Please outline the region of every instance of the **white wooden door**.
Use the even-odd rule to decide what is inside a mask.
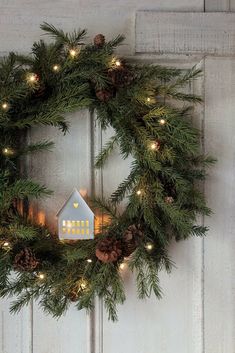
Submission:
[[[119,323],[112,323],[108,321],[101,302],[97,301],[95,309],[91,315],[87,315],[84,311],[78,312],[72,307],[64,317],[57,321],[44,315],[34,302],[15,317],[8,314],[8,301],[0,301],[1,320],[0,353],[151,353],[235,353],[235,264],[234,260],[235,244],[234,218],[235,210],[235,137],[235,13],[161,13],[153,11],[140,11],[136,13],[135,28],[135,59],[147,62],[158,63],[185,68],[191,67],[195,64],[202,68],[204,76],[188,89],[203,96],[205,103],[195,109],[195,123],[202,131],[202,147],[205,152],[217,157],[218,163],[211,170],[210,175],[204,187],[209,204],[215,213],[210,218],[198,220],[211,228],[206,239],[197,238],[176,244],[172,243],[169,251],[176,266],[171,275],[161,273],[161,284],[164,291],[164,297],[160,302],[154,298],[144,302],[137,299],[132,275],[127,270],[123,271],[127,294],[127,301],[119,310]],[[126,174],[126,162],[120,160],[117,151],[102,171],[94,171],[92,165],[93,157],[105,142],[111,131],[102,134],[94,119],[86,110],[69,116],[71,123],[70,133],[64,137],[52,127],[32,131],[31,140],[37,140],[43,137],[52,138],[56,144],[55,152],[42,154],[39,158],[30,161],[30,174],[44,182],[55,191],[53,198],[35,205],[35,214],[53,224],[56,212],[75,185],[89,194],[110,194]],[[212,0],[207,2],[207,9],[214,9]],[[222,10],[228,10],[224,0]]]

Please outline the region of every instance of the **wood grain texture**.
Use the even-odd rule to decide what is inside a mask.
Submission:
[[[235,58],[216,58],[218,59],[207,58],[205,68],[205,145],[206,153],[209,153],[217,157],[218,161],[212,170],[206,184],[206,196],[214,214],[206,220],[206,225],[210,226],[210,231],[205,240],[205,351],[208,353],[235,353],[235,264],[234,260],[235,246],[235,238],[234,234],[235,224],[235,148],[235,140],[234,136],[235,128]]]
[[[209,12],[212,11],[218,12],[223,11],[229,11],[230,9],[230,0],[205,0],[205,11]]]
[[[138,9],[154,9],[158,11],[203,11],[203,0],[167,0],[163,1],[147,0],[143,3],[138,0],[104,0],[100,1],[96,0],[43,0],[39,1],[31,0],[0,0],[0,24],[1,50],[6,52],[14,50],[28,52],[33,41],[38,41],[41,34],[39,26],[43,21],[46,21],[60,27],[67,31],[73,30],[75,28],[88,28],[90,39],[97,33],[104,33],[108,39],[121,33],[125,34],[126,38],[125,44],[119,50],[124,53],[130,53],[134,52],[134,34],[135,14]]]
[[[48,199],[42,200],[35,204],[34,211],[35,217],[39,217],[39,221],[44,221],[49,225],[52,230],[56,230],[57,225],[56,220],[56,214],[75,186],[84,195],[91,196],[92,188],[92,153],[91,118],[88,111],[82,111],[70,115],[69,121],[70,125],[69,133],[64,136],[60,131],[52,127],[33,128],[31,135],[31,141],[37,141],[45,138],[55,142],[56,148],[51,152],[46,152],[35,155],[31,158],[30,175],[33,179],[37,180],[45,184],[54,191],[54,196]],[[58,321],[49,316],[45,316],[38,307],[34,304],[33,317],[33,353],[88,353],[91,341],[90,332],[90,320],[85,311],[78,312],[75,307],[71,307],[64,317],[60,318]]]
[[[186,54],[193,54],[198,53],[222,55],[235,55],[235,13],[161,13],[154,11],[138,11],[136,17],[136,53],[163,53]]]
[[[9,313],[10,303],[10,299],[1,299],[0,302],[0,353],[31,353],[32,340],[31,329],[32,325],[31,316],[31,306],[23,309],[20,313],[16,315],[12,315]],[[12,297],[11,300],[15,300]]]

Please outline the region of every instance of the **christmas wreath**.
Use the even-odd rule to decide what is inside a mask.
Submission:
[[[36,300],[43,309],[54,316],[60,316],[73,301],[78,309],[92,309],[95,295],[102,298],[111,319],[117,320],[116,305],[124,302],[125,296],[121,274],[122,267],[128,266],[136,275],[139,298],[149,297],[152,292],[160,299],[161,293],[158,274],[163,268],[170,272],[172,263],[168,256],[168,247],[172,239],[179,240],[194,236],[203,236],[207,229],[203,226],[195,224],[197,215],[209,215],[210,213],[198,184],[205,176],[205,167],[213,162],[212,158],[203,155],[200,150],[200,133],[191,123],[192,112],[190,104],[200,102],[201,98],[193,94],[185,93],[184,87],[201,73],[199,69],[183,70],[153,65],[135,64],[116,56],[113,50],[124,40],[122,36],[106,42],[102,34],[95,35],[94,44],[84,44],[85,30],[74,31],[71,35],[44,22],[41,28],[55,39],[49,44],[42,40],[33,44],[32,53],[28,56],[11,53],[1,60],[0,69],[0,266],[0,296],[14,296],[10,311],[17,312],[32,299]],[[22,156],[51,148],[54,144],[49,141],[27,144],[27,133],[33,126],[52,125],[61,129],[64,134],[67,130],[66,113],[87,108],[95,111],[102,130],[112,126],[114,135],[96,158],[96,167],[101,168],[115,147],[119,147],[122,158],[132,157],[130,173],[108,200],[100,198],[90,200],[92,207],[107,215],[107,220],[96,234],[95,239],[72,242],[61,241],[44,226],[38,224],[30,217],[29,204],[31,199],[51,195],[51,190],[28,178],[22,170]],[[118,206],[125,199],[127,205],[121,213]]]

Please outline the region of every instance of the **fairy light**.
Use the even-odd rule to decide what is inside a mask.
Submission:
[[[120,270],[124,270],[126,266],[126,265],[123,261],[119,266]]]
[[[52,68],[54,72],[58,72],[60,70],[60,66],[56,64],[55,65],[54,64]]]
[[[3,102],[5,103],[2,103],[2,109],[4,110],[8,110],[9,108],[9,104],[7,102]]]
[[[137,190],[136,194],[139,196],[143,193],[142,192],[141,190]]]
[[[87,259],[87,261],[88,263],[92,263],[92,259],[88,258],[90,259]]]
[[[4,249],[5,248],[9,247],[10,243],[7,241],[6,240],[3,244]]]
[[[157,142],[152,142],[149,146],[150,149],[154,151],[155,150],[159,150],[160,146],[161,145]]]
[[[79,284],[81,289],[81,290],[85,290],[86,289],[88,284],[86,280],[82,279]]]
[[[76,50],[73,48],[72,47],[69,51],[69,53],[71,57],[71,58],[75,58],[77,54],[77,50]]]
[[[2,152],[5,156],[9,156],[14,154],[14,152],[11,148],[7,147],[6,147],[4,148],[3,148]]]
[[[116,61],[115,59],[115,65],[118,67],[122,66],[121,65],[121,61],[117,59]]]
[[[29,85],[34,85],[39,79],[38,75],[34,73],[30,73],[26,76],[26,80]]]
[[[150,251],[153,250],[154,246],[153,243],[149,242],[148,244],[147,242],[145,246],[146,250]]]
[[[146,99],[148,103],[151,102],[151,98],[150,97],[146,97],[148,98]]]
[[[45,274],[43,273],[38,273],[38,277],[40,280],[44,280],[45,278]]]
[[[166,124],[166,120],[164,119],[160,119],[159,122],[160,125],[165,125]]]

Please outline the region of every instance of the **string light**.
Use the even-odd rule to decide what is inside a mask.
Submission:
[[[33,73],[29,73],[26,78],[26,79],[29,85],[30,84],[35,84],[39,79],[37,74]]]
[[[121,65],[121,61],[117,59],[116,61],[115,59],[115,65],[118,67],[122,66]]]
[[[153,243],[149,242],[150,243],[146,243],[145,248],[149,251],[153,250],[154,246]]]
[[[71,56],[73,58],[75,58],[77,54],[77,50],[72,48],[69,50],[70,57]]]
[[[92,263],[92,259],[87,259],[88,264],[89,263]]]
[[[166,121],[167,120],[161,119],[159,121],[160,126],[161,125],[165,125]]]
[[[45,278],[45,274],[43,273],[38,273],[38,277],[40,280],[44,280]]]
[[[146,99],[148,103],[151,102],[151,98],[149,97]]]
[[[126,266],[126,265],[123,261],[119,266],[120,270],[123,270]]]
[[[2,109],[4,110],[8,110],[9,108],[9,106],[7,102],[3,102],[5,103],[2,103]]]
[[[9,248],[10,244],[8,241],[5,241],[2,246],[4,248]]]
[[[160,144],[157,142],[152,142],[150,145],[150,149],[153,150],[159,150],[160,148]]]
[[[2,153],[7,156],[9,156],[13,154],[14,154],[14,152],[11,148],[7,147],[5,147],[4,149],[3,147]]]
[[[89,283],[85,280],[83,279],[79,281],[79,285],[81,289],[81,290],[85,290],[87,288],[88,284]]]
[[[141,190],[137,190],[136,194],[139,196],[143,193],[142,192]]]
[[[54,65],[53,65],[52,69],[54,70],[52,71],[58,72],[60,70],[60,66],[56,64]]]

